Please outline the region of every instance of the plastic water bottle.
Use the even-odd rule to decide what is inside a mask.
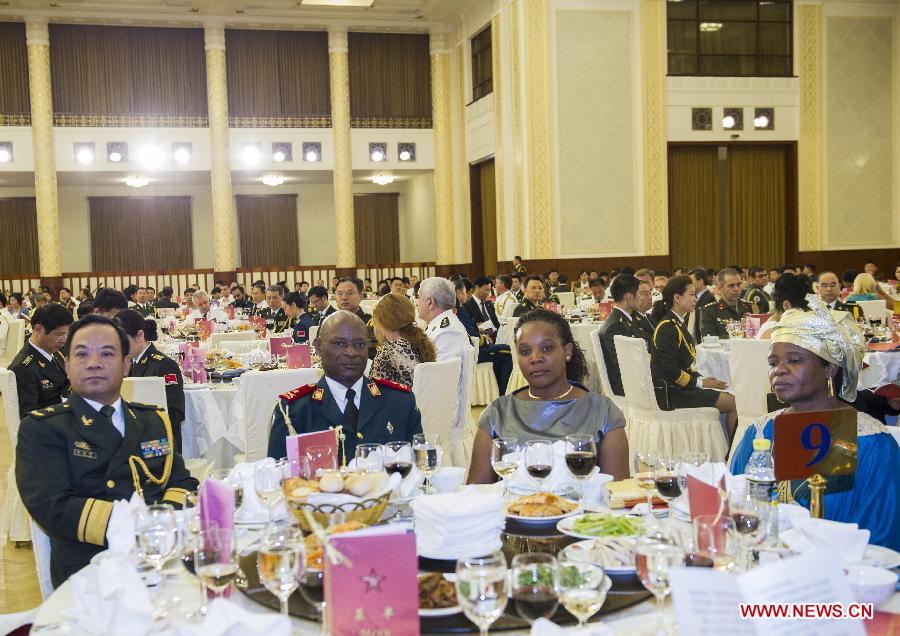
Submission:
[[[756,438],[753,443],[753,451],[746,466],[745,473],[748,484],[748,488],[757,500],[764,501],[769,500],[771,507],[765,545],[777,545],[778,539],[777,492],[774,468],[774,462],[771,450],[771,441],[765,438]]]

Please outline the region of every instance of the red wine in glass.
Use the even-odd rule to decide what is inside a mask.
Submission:
[[[385,463],[384,468],[389,475],[396,473],[399,473],[403,479],[408,475],[413,465],[409,462],[396,461],[394,462],[389,462]]]
[[[552,589],[546,588],[531,588],[527,589],[520,589],[513,594],[513,600],[517,611],[521,617],[531,623],[540,618],[548,618],[553,615],[557,608],[558,604],[558,598],[556,593]]]
[[[527,466],[527,471],[530,476],[536,479],[543,479],[549,476],[552,470],[552,466],[547,464],[531,464]]]
[[[757,515],[738,511],[732,514],[732,518],[734,522],[736,531],[741,534],[749,534],[753,533],[758,529],[760,521]]]
[[[597,457],[596,453],[592,453],[584,451],[567,452],[565,457],[567,466],[572,475],[576,477],[584,477],[590,475],[596,463]]]
[[[654,479],[655,486],[660,496],[669,500],[677,498],[681,494],[681,490],[678,477],[673,475],[668,475],[666,476],[659,476]]]

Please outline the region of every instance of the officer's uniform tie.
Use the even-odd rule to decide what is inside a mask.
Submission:
[[[344,417],[354,434],[357,430],[357,423],[359,411],[355,404],[354,397],[355,399],[355,392],[352,388],[348,388],[346,394],[347,404],[344,411]]]
[[[115,426],[113,422],[112,418],[115,412],[114,406],[109,405],[105,405],[100,408],[100,413],[104,420],[108,425],[110,429],[114,431],[121,436],[118,430]]]

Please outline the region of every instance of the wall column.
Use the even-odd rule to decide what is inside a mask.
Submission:
[[[352,156],[349,89],[348,37],[346,30],[334,29],[328,32],[331,111],[334,156],[333,162],[334,202],[336,222],[336,268],[338,276],[356,276],[355,225],[353,194]]]
[[[823,98],[822,51],[823,9],[821,4],[802,4],[798,7],[799,17],[799,65],[800,99],[798,155],[798,251],[815,251],[821,248],[822,182],[822,139],[823,135],[822,114]],[[788,246],[788,254],[792,253],[794,246]]]
[[[43,284],[53,287],[62,287],[57,182],[54,149],[54,139],[48,23],[44,20],[28,20],[26,24],[26,31],[33,147],[35,188],[40,277]]]
[[[451,97],[450,54],[446,44],[446,35],[442,32],[431,32],[430,37],[431,77],[432,85],[432,112],[435,160],[434,175],[436,246],[436,266],[453,265],[456,242],[455,233],[453,195],[453,154],[451,115]]]
[[[667,71],[666,45],[666,9],[664,0],[641,0],[640,11],[641,62],[643,114],[643,142],[644,248],[646,255],[665,255],[669,253],[668,234],[668,192],[666,117],[666,90],[665,79]]]
[[[206,26],[205,31],[208,113],[211,159],[211,180],[215,279],[235,280],[236,260],[235,219],[231,175],[226,65],[224,28],[220,26]]]

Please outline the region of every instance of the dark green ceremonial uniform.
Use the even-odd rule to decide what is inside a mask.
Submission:
[[[512,292],[514,297],[515,297],[516,301],[521,302],[524,298],[524,292],[522,288],[520,288],[520,289],[514,292]]]
[[[171,430],[166,413],[155,406],[124,402],[125,433],[124,440],[111,421],[93,408],[79,395],[73,393],[68,402],[34,411],[21,422],[16,450],[16,480],[22,500],[29,513],[51,538],[51,576],[56,587],[87,564],[93,556],[106,548],[106,531],[115,500],[129,499],[135,491],[134,476],[128,459],[133,456],[140,458],[153,477],[163,483],[156,484],[137,466],[139,483],[146,503],[166,502],[178,507],[183,505],[187,493],[196,490],[198,483],[187,471],[181,457],[171,446]]]
[[[527,274],[527,270],[523,263],[521,263],[513,266],[513,273],[518,275],[523,276]]]
[[[132,309],[143,316],[146,317],[150,316],[153,311],[153,307],[149,303],[143,305],[135,303]]]
[[[33,410],[60,403],[68,394],[70,387],[65,367],[65,359],[61,353],[57,352],[52,355],[52,361],[48,360],[31,344],[30,340],[26,340],[25,344],[9,365],[9,370],[15,373],[16,378],[20,417],[24,417]]]
[[[755,304],[758,311],[752,313],[769,313],[770,308],[771,298],[763,289],[764,288],[754,285],[750,285],[744,295],[743,300],[751,304],[751,306]]]
[[[290,320],[285,313],[283,308],[281,307],[274,311],[270,308],[266,308],[259,311],[256,315],[260,316],[265,318],[267,330],[272,333],[280,333],[287,330],[289,327]]]
[[[523,298],[513,311],[513,317],[519,317],[524,314],[530,311],[539,307],[539,306],[527,298]]]
[[[649,338],[637,326],[631,316],[615,307],[599,329],[600,342],[607,373],[612,390],[615,395],[624,396],[621,374],[615,347],[614,336],[618,335],[637,338],[644,338],[649,343]]]
[[[716,390],[697,388],[697,382],[701,375],[694,369],[696,354],[694,342],[682,320],[670,310],[657,325],[651,343],[651,373],[660,408],[665,408],[659,387],[665,385],[671,408],[711,407],[715,405],[719,394]]]
[[[175,361],[157,350],[155,345],[151,343],[140,359],[133,362],[129,375],[133,377],[160,377],[164,379],[168,413],[172,424],[175,448],[178,453],[182,452],[181,426],[185,418],[185,400],[183,376],[181,369]]]
[[[737,307],[729,305],[721,299],[717,303],[708,305],[701,310],[700,315],[701,324],[700,328],[702,336],[714,335],[722,339],[728,339],[729,335],[727,332],[725,323],[729,321],[740,321],[745,314],[751,313],[755,314],[760,313],[758,305],[749,303],[743,300],[738,301]]]
[[[288,435],[321,431],[342,425],[344,436],[342,457],[348,462],[355,457],[356,444],[373,443],[382,444],[392,441],[412,441],[413,434],[422,433],[421,416],[410,388],[386,380],[363,377],[358,415],[355,429],[350,425],[331,394],[327,381],[323,376],[318,383],[305,385],[281,395],[280,400],[274,411],[272,428],[269,435],[268,456],[275,458],[287,457],[285,439]]]
[[[641,337],[645,338],[649,343],[653,336],[655,326],[649,317],[637,310],[632,317],[635,326]]]

